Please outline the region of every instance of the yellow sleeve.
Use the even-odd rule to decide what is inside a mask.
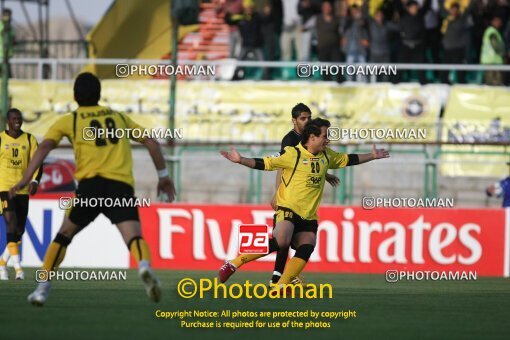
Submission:
[[[263,157],[265,167],[264,171],[272,171],[278,169],[293,169],[295,165],[296,161],[297,154],[294,147],[286,147],[283,151],[278,154],[274,156]]]
[[[32,135],[30,135],[31,141],[31,148],[29,157],[31,157],[28,159],[32,160],[35,153],[38,147],[38,143],[36,138]],[[38,168],[33,175],[32,180],[36,180],[41,170],[41,168]]]
[[[73,117],[71,113],[60,118],[49,128],[44,137],[43,140],[48,139],[55,141],[58,144],[65,135],[71,140],[72,130],[73,129],[72,124]]]
[[[338,153],[328,148],[326,150],[329,161],[329,168],[332,169],[336,169],[344,167],[346,167],[348,163],[348,155],[343,153]]]
[[[148,130],[135,122],[125,114],[118,112],[120,113],[118,113],[126,124],[127,129],[143,131]],[[134,138],[133,134],[130,134],[132,140],[142,143],[146,139],[142,136],[141,138]],[[138,133],[134,135],[136,136],[141,135]]]

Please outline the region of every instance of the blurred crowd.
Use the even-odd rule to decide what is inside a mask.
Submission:
[[[218,12],[229,26],[230,57],[242,60],[284,60],[359,63],[369,62],[378,63],[399,63],[470,64],[503,65],[510,61],[510,0],[336,0],[332,1],[312,0],[269,0],[265,1],[241,0],[212,0],[217,3]],[[509,81],[500,71],[484,72],[484,83],[494,85],[500,85]],[[453,75],[448,71],[433,73],[432,78],[450,84]],[[414,74],[421,83],[427,83],[430,79],[423,70]],[[455,73],[455,83],[466,83],[466,73],[460,71]],[[412,75],[399,71],[396,82],[409,80]],[[267,68],[264,72],[265,80],[273,77]]]

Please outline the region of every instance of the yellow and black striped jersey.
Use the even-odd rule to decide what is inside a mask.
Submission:
[[[347,154],[337,153],[327,147],[325,151],[315,155],[306,150],[300,142],[296,147],[286,147],[282,153],[277,157],[264,157],[264,166],[267,171],[279,169],[283,169],[282,173],[281,182],[276,194],[277,202],[278,206],[287,208],[292,210],[303,218],[309,220],[314,220],[318,219],[317,212],[323,193],[325,178],[328,169],[336,169],[347,166],[349,158]]]
[[[31,134],[24,132],[17,138],[12,137],[5,131],[0,134],[0,191],[7,191],[21,180],[30,160],[35,152],[38,146],[36,138]],[[18,191],[17,194],[28,194],[28,185],[26,187]],[[39,169],[33,174],[33,179],[37,178],[41,169]]]
[[[127,137],[134,134],[114,134],[107,136],[101,136],[90,132],[96,129],[102,129],[112,131],[119,129],[130,130],[137,129],[144,131],[145,129],[138,125],[123,113],[116,112],[106,107],[98,106],[80,107],[74,112],[63,116],[50,127],[43,139],[53,140],[58,144],[64,136],[72,143],[75,155],[76,169],[75,177],[79,180],[99,176],[109,179],[120,181],[134,186],[134,180],[132,170],[132,158],[130,141]],[[142,138],[135,141],[141,142]]]

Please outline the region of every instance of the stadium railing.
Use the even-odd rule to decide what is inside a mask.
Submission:
[[[475,83],[481,81],[481,71],[500,71],[510,75],[510,65],[485,65],[463,64],[405,64],[401,63],[377,64],[368,63],[364,64],[331,63],[315,62],[254,61],[241,61],[233,59],[224,59],[222,60],[179,60],[179,65],[191,65],[214,66],[216,70],[213,76],[200,75],[188,77],[189,80],[231,80],[234,76],[235,72],[240,68],[253,69],[255,74],[247,78],[256,80],[261,79],[263,68],[280,70],[280,74],[275,78],[282,80],[294,80],[298,79],[309,80],[321,80],[321,71],[314,71],[313,76],[299,77],[296,71],[301,65],[308,65],[312,68],[323,68],[333,67],[335,71],[337,66],[366,66],[370,68],[383,65],[396,68],[397,71],[468,71],[474,73],[471,77]],[[71,70],[76,73],[88,66],[112,66],[120,64],[143,65],[168,65],[170,61],[157,59],[97,59],[75,58],[12,58],[9,63],[14,66],[14,70],[23,69],[23,72],[15,72],[12,77],[20,79],[36,79],[69,80],[75,76]],[[109,72],[105,73],[104,77],[111,78],[118,78],[115,74],[115,67]],[[371,75],[366,78],[364,82],[377,82],[377,76]],[[439,82],[434,77],[433,82]],[[282,76],[283,72],[287,76]]]

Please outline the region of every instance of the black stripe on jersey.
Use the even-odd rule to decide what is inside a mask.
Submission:
[[[329,168],[329,163],[330,163],[329,159],[327,155],[327,153],[325,150],[323,153],[327,161],[328,165]]]
[[[77,113],[75,110],[73,113],[73,137],[75,141],[76,139],[76,131],[77,117]]]
[[[35,179],[38,182],[40,182],[43,172],[43,164],[42,162],[40,166],[37,171],[36,169],[37,175]],[[31,141],[32,135],[29,133],[27,133],[28,138],[29,150],[28,148],[29,162],[31,159],[30,160],[31,149]],[[36,144],[37,146],[37,143]]]
[[[120,113],[118,113],[121,118],[123,121],[126,127],[127,127],[127,123],[124,116],[123,117],[122,113],[118,112]]]
[[[28,144],[29,146],[28,151],[28,155],[30,155],[31,151],[31,137],[30,133],[26,133],[27,135]]]
[[[296,147],[293,148],[297,151],[297,156],[293,171],[290,177],[288,182],[286,183],[284,178],[282,175],[282,181],[286,187],[289,185],[294,175],[296,170],[299,163],[300,158],[301,154],[300,150]]]

